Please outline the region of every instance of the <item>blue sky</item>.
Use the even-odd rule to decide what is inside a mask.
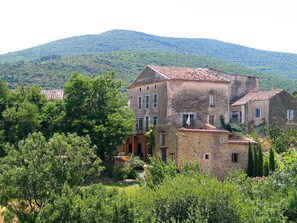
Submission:
[[[198,38],[210,38],[260,49],[284,52],[297,53],[297,38],[296,23],[297,19],[296,4],[293,0],[204,0],[144,0],[29,0],[2,0],[0,4],[1,33],[0,38],[0,54],[24,49],[67,37],[91,34],[97,34],[114,29],[124,29],[144,32],[150,34],[161,36]]]

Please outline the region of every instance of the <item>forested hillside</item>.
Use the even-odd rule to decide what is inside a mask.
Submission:
[[[254,49],[238,45],[232,44],[210,39],[203,39],[199,38],[195,39],[183,38],[160,37],[132,31],[120,30],[113,30],[97,35],[89,35],[73,37],[55,41],[29,49],[11,53],[0,55],[0,63],[23,61],[30,61],[53,55],[60,57],[90,54],[96,54],[100,52],[115,52],[131,50],[153,50],[171,52],[176,52],[184,54],[197,54],[229,61],[243,65],[255,68],[264,73],[287,77],[293,79],[297,79],[297,54],[292,54],[266,51]]]
[[[296,89],[297,83],[283,78],[270,75],[265,75],[257,70],[226,61],[198,55],[193,55],[177,54],[173,52],[147,51],[129,51],[109,53],[103,53],[62,58],[45,58],[41,61],[18,63],[11,63],[0,65],[0,75],[10,83],[11,89],[21,84],[26,85],[39,84],[43,89],[62,88],[70,75],[76,72],[88,75],[99,75],[108,71],[115,71],[119,79],[122,79],[125,87],[133,80],[146,65],[153,64],[164,66],[176,66],[199,67],[209,67],[233,73],[247,74],[261,77],[260,84],[262,88],[284,88],[292,93]]]

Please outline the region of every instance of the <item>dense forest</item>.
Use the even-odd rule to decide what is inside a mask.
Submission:
[[[19,85],[26,85],[39,84],[43,89],[62,88],[70,76],[75,72],[82,73],[88,75],[99,75],[108,71],[115,71],[118,78],[124,82],[124,88],[144,69],[147,64],[154,64],[164,66],[181,66],[192,67],[213,68],[228,72],[241,74],[254,75],[260,77],[260,85],[262,89],[282,88],[292,93],[296,90],[297,84],[295,80],[290,80],[279,76],[269,75],[263,73],[255,69],[247,67],[226,61],[199,55],[190,55],[171,52],[151,51],[144,50],[142,51],[128,51],[108,53],[103,53],[88,55],[83,55],[65,58],[55,55],[40,58],[40,59],[30,62],[8,63],[0,65],[0,73],[3,78],[10,83],[10,88],[15,88]]]

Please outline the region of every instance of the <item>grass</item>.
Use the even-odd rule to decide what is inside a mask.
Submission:
[[[114,182],[113,183],[109,183],[103,184],[107,189],[116,189],[120,191],[124,192],[128,194],[132,194],[133,193],[138,189],[140,188],[139,184],[135,183],[132,184],[132,183],[115,182]]]

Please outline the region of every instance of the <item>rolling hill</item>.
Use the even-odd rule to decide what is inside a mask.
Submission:
[[[208,67],[210,67],[233,73],[238,73],[260,76],[260,84],[262,88],[267,89],[272,87],[279,88],[283,88],[291,92],[296,91],[297,81],[290,80],[280,77],[264,74],[255,69],[243,66],[227,61],[212,58],[195,54],[196,55],[177,54],[173,52],[139,50],[137,51],[128,51],[101,53],[60,58],[53,59],[50,57],[41,61],[37,61],[18,63],[9,63],[0,65],[0,75],[10,83],[10,87],[14,88],[18,85],[22,84],[26,85],[39,84],[43,89],[62,88],[72,73],[77,72],[88,75],[99,75],[105,72],[111,71],[115,71],[118,78],[123,80],[124,88],[132,81],[147,64],[154,64],[164,66]]]
[[[149,50],[169,52],[176,52],[180,54],[193,55],[197,54],[203,56],[210,57],[250,67],[257,69],[260,73],[272,74],[292,79],[297,79],[297,54],[283,53],[259,50],[234,44],[227,43],[215,40],[196,38],[198,39],[181,38],[161,37],[138,32],[123,30],[113,30],[97,35],[89,35],[72,37],[55,41],[49,43],[24,50],[0,55],[0,63],[23,61],[33,61],[48,56],[54,55],[64,57],[69,57],[81,55],[95,54],[105,52],[117,52],[133,50]]]

